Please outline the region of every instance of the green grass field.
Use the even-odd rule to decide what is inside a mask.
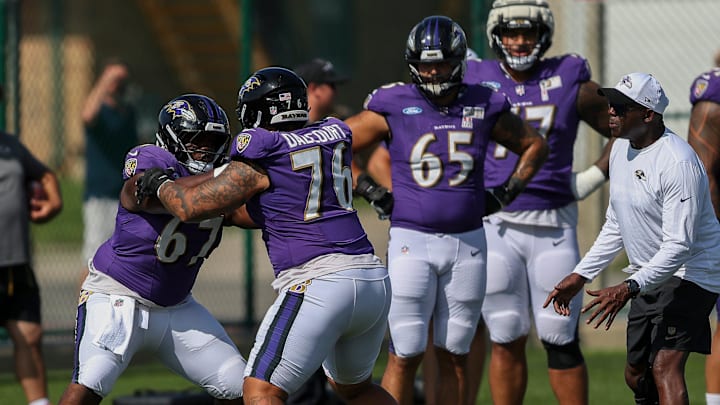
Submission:
[[[589,370],[590,380],[590,403],[598,405],[611,404],[628,404],[633,403],[632,395],[624,383],[623,372],[625,357],[624,351],[586,351],[585,355]],[[134,364],[122,375],[113,391],[102,403],[111,404],[113,399],[119,396],[131,395],[135,390],[148,389],[158,391],[181,390],[190,390],[194,388],[190,383],[166,370],[162,365],[152,363],[148,364]],[[545,354],[540,348],[530,347],[528,354],[530,376],[528,389],[525,399],[525,404],[550,404],[555,403],[548,381],[545,365]],[[691,354],[686,371],[686,375],[690,396],[690,404],[704,404],[704,357],[696,354]],[[11,405],[25,403],[22,392],[13,375],[0,373],[0,403]],[[56,402],[67,384],[70,374],[69,370],[50,370],[49,375],[49,383],[51,399]],[[485,379],[477,404],[490,404],[489,388]],[[385,357],[379,359],[374,375],[379,378],[384,368]]]

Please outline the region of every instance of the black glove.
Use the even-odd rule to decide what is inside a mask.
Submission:
[[[357,183],[355,190],[358,194],[365,198],[376,211],[380,219],[388,219],[393,209],[394,201],[392,193],[386,188],[377,184],[371,177],[364,173],[363,173],[358,176]]]
[[[485,190],[485,216],[490,215],[502,210],[505,206],[509,204],[510,202],[509,196],[504,186],[498,186],[500,187],[490,188]]]
[[[136,191],[135,193],[138,206],[148,197],[156,197],[160,186],[166,182],[174,180],[174,170],[170,168],[163,169],[161,168],[150,168],[143,173],[136,181]]]

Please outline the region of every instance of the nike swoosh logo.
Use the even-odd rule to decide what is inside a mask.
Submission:
[[[681,198],[680,201],[681,203],[686,201],[692,198],[693,197],[687,197],[685,198]]]
[[[471,251],[470,253],[472,257],[473,255],[473,257],[479,254],[480,252],[480,250],[474,250],[476,251]]]
[[[128,152],[128,156],[137,156],[139,152],[138,150],[134,150],[136,151],[132,151]]]
[[[561,239],[552,241],[553,246],[557,246],[566,240],[563,238]]]

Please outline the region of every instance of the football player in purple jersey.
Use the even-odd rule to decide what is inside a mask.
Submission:
[[[688,135],[688,141],[700,158],[704,165],[708,176],[711,198],[716,216],[720,221],[720,67],[717,67],[700,75],[694,80],[690,90],[690,101],[693,106],[691,113]],[[720,405],[720,328],[717,328],[713,337],[711,354],[707,357],[705,370],[706,390],[706,404],[711,405]],[[716,305],[716,312],[720,321],[720,299]]]
[[[98,249],[89,263],[89,274],[83,284],[79,299],[76,327],[75,365],[71,381],[59,404],[98,404],[112,389],[118,378],[139,350],[150,350],[171,370],[203,388],[212,396],[224,403],[242,404],[242,377],[246,363],[222,325],[201,305],[193,299],[191,291],[202,264],[219,243],[222,235],[223,217],[217,215],[192,223],[185,223],[167,213],[158,202],[148,200],[138,204],[135,196],[137,179],[147,168],[160,167],[169,170],[182,181],[195,181],[191,174],[208,172],[224,161],[231,138],[229,124],[224,111],[211,99],[203,95],[185,94],[170,101],[160,110],[156,145],[145,144],[132,148],[126,155],[123,173],[124,185],[121,193],[114,233]]]
[[[293,71],[279,67],[260,69],[249,77],[239,91],[237,113],[243,129],[233,140],[229,164],[214,171],[216,177],[192,187],[186,187],[174,181],[161,169],[148,170],[139,181],[138,199],[156,195],[169,211],[184,220],[210,218],[231,210],[233,217],[245,216],[246,225],[260,227],[275,275],[273,286],[279,295],[264,317],[248,360],[243,389],[246,403],[281,404],[322,365],[336,391],[349,404],[395,404],[394,399],[379,386],[372,383],[371,374],[385,334],[391,293],[387,270],[376,256],[352,204],[351,144],[352,134],[344,122],[330,117],[306,127],[308,112],[306,85]],[[246,211],[234,211],[245,204]]]
[[[553,15],[546,0],[495,0],[489,13],[486,26],[489,44],[498,57],[494,60],[469,60],[465,81],[486,85],[506,94],[515,113],[535,127],[548,142],[549,154],[546,163],[513,203],[484,220],[488,244],[488,277],[483,316],[492,343],[489,377],[492,399],[495,404],[522,404],[527,385],[527,366],[525,349],[532,319],[546,352],[550,384],[559,404],[586,404],[588,400],[588,372],[578,342],[578,310],[569,318],[560,316],[551,309],[542,309],[545,298],[557,282],[571,272],[580,258],[577,236],[578,207],[576,202],[606,182],[607,159],[602,167],[595,165],[579,173],[572,172],[574,146],[580,121],[584,121],[603,136],[609,137],[607,100],[597,94],[598,84],[591,80],[591,73],[586,59],[574,54],[543,58],[552,41],[554,26]],[[503,183],[514,167],[518,156],[492,141],[488,147],[485,165],[485,179],[487,187],[496,187]],[[582,299],[577,296],[572,307],[579,308]]]
[[[382,383],[402,405],[413,403],[413,387],[416,371],[425,351],[431,319],[433,324],[433,340],[440,371],[436,400],[443,404],[474,404],[468,393],[466,357],[479,320],[485,289],[486,267],[486,246],[482,215],[509,203],[518,195],[541,166],[547,154],[547,144],[533,128],[511,112],[507,97],[487,86],[462,84],[466,66],[467,41],[463,29],[455,22],[446,16],[430,16],[415,25],[408,36],[405,55],[413,82],[388,84],[373,91],[365,101],[364,110],[346,120],[354,134],[353,151],[360,151],[385,140],[391,161],[393,205],[391,217],[388,263],[393,295],[389,318],[392,346]],[[483,180],[483,164],[487,145],[492,139],[521,156],[517,164],[502,184],[487,192]]]

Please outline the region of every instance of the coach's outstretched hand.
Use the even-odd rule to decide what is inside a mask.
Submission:
[[[142,204],[145,199],[149,197],[155,197],[160,187],[166,182],[173,181],[174,177],[174,170],[170,168],[163,169],[161,168],[150,168],[143,173],[136,181],[136,193],[135,193],[138,205]]]
[[[545,308],[551,303],[553,303],[553,307],[556,313],[565,316],[571,316],[570,305],[572,300],[587,282],[587,279],[576,273],[571,273],[560,281],[549,294],[542,307]]]

